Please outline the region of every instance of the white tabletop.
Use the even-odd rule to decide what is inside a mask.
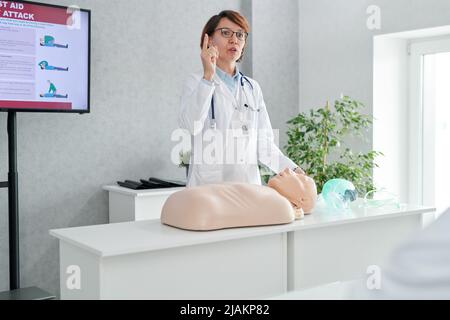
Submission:
[[[99,256],[104,257],[158,250],[243,238],[280,233],[290,231],[324,227],[365,221],[399,217],[409,215],[415,215],[435,211],[434,208],[411,205],[403,205],[399,208],[387,207],[376,209],[368,209],[354,205],[350,210],[338,212],[316,211],[302,219],[288,224],[257,227],[236,228],[210,231],[186,231],[161,224],[159,220],[153,220],[137,221],[80,227],[50,230],[51,235],[61,240],[89,251]]]
[[[149,189],[136,190],[132,189],[123,187],[116,185],[106,185],[108,186],[103,186],[103,190],[105,190],[133,196],[138,197],[152,196],[163,195],[169,195],[173,193],[184,189],[186,187],[173,187],[169,188]]]

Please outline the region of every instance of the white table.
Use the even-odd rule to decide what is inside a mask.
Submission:
[[[316,210],[313,214],[289,224],[273,226],[240,228],[203,232],[186,231],[163,225],[157,220],[138,221],[53,230],[49,233],[60,240],[60,285],[62,299],[258,299],[273,297],[291,291],[337,281],[355,279],[365,273],[368,266],[381,264],[391,250],[411,234],[421,228],[421,214],[432,212],[434,208],[407,205],[401,208],[367,209],[355,207],[348,213],[333,213]],[[81,287],[73,289],[66,285],[71,274],[66,273],[74,267],[79,267]]]
[[[165,202],[170,195],[176,192],[184,189],[184,187],[172,188],[154,189],[136,190],[114,185],[108,185],[103,187],[109,194],[109,222],[112,223],[143,220],[154,219],[160,219],[161,210]]]

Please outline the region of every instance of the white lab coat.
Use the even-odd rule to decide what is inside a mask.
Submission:
[[[190,74],[185,84],[181,99],[181,108],[178,121],[180,127],[189,131],[191,138],[191,157],[188,178],[188,187],[197,185],[226,182],[243,182],[261,185],[261,181],[258,161],[262,163],[277,173],[287,167],[294,169],[297,165],[283,154],[275,143],[270,121],[259,84],[255,80],[248,78],[254,89],[244,80],[244,92],[240,82],[235,96],[216,73],[211,84],[202,80],[203,74]],[[231,129],[236,128],[237,123],[243,119],[250,129],[248,135],[241,135],[233,138]],[[216,130],[211,130],[211,101],[214,93]],[[213,152],[211,141],[217,141],[224,147],[217,150],[223,150],[222,154]],[[206,154],[214,154],[213,161],[205,160]],[[219,134],[220,139],[210,140],[214,132]],[[246,152],[237,157],[236,155],[240,147]],[[244,103],[253,108],[243,108]],[[234,144],[235,149],[231,148]]]

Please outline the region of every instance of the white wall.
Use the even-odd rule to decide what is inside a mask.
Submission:
[[[408,125],[409,121],[407,103],[408,85],[409,81],[408,74],[408,65],[407,40],[384,37],[376,37],[374,41],[374,55],[373,114],[374,118],[373,133],[373,149],[382,151],[385,155],[379,158],[377,162],[380,167],[374,169],[374,184],[376,188],[384,188],[398,195],[400,201],[404,202],[408,201],[408,151],[409,147],[408,132]]]
[[[278,129],[280,134],[279,145],[283,151],[287,141],[286,134],[287,127],[286,122],[297,115],[299,103],[299,79],[297,71],[299,67],[299,37],[298,0],[282,0],[282,6],[279,1],[269,0],[254,0],[253,5],[253,57],[252,62],[253,76],[261,86],[268,111],[274,130]]]

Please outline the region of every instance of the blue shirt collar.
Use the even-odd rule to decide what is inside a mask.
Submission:
[[[221,69],[217,66],[216,67],[216,73],[221,80],[226,84],[232,93],[235,93],[236,88],[239,80],[240,80],[241,76],[238,66],[236,66],[236,70],[234,75],[232,76],[227,73]]]
[[[218,75],[222,78],[225,77],[232,78],[236,78],[240,75],[238,66],[236,66],[236,71],[234,75],[235,76],[232,76],[227,73],[220,68],[221,67],[216,66],[216,70]]]

